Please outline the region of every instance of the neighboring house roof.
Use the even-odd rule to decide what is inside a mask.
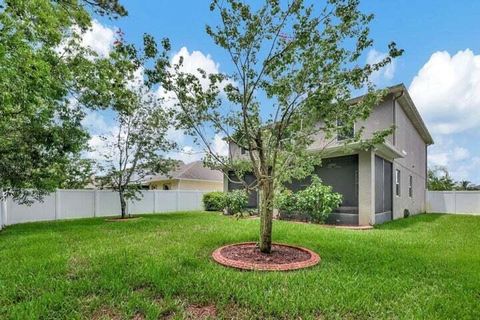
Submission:
[[[407,89],[403,83],[401,83],[394,86],[387,88],[390,94],[399,94],[394,97],[400,104],[403,108],[406,114],[414,126],[418,131],[420,135],[426,144],[430,145],[434,143],[433,139],[427,128],[416,107]],[[364,96],[360,96],[351,100],[352,103],[354,103],[362,98]]]
[[[223,182],[223,174],[221,171],[215,170],[205,167],[202,161],[197,161],[187,164],[181,164],[173,171],[166,175],[156,175],[151,177],[147,179],[146,183],[157,181],[170,180],[174,179],[183,180],[191,180],[214,181],[218,181]]]

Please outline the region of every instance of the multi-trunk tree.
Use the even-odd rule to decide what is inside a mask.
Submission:
[[[107,64],[91,50],[81,45],[81,36],[91,25],[91,11],[112,17],[125,16],[126,11],[117,0],[28,0],[8,0],[0,2],[0,191],[0,197],[10,196],[19,201],[26,201],[32,196],[40,197],[44,193],[52,191],[63,184],[68,184],[70,161],[77,158],[79,154],[85,147],[88,140],[88,135],[81,126],[85,106],[94,107],[103,107],[108,99],[100,88],[110,88]]]
[[[373,43],[369,36],[369,24],[373,16],[360,12],[358,0],[329,0],[321,7],[310,5],[302,0],[281,1],[266,0],[252,6],[242,1],[232,0],[219,1],[213,0],[210,9],[218,13],[220,24],[215,27],[207,26],[206,31],[217,45],[225,50],[230,63],[225,69],[231,71],[223,74],[207,74],[203,69],[194,74],[184,72],[181,58],[176,64],[166,59],[158,59],[150,78],[161,83],[164,89],[174,93],[177,111],[177,126],[184,129],[202,142],[208,154],[207,162],[226,171],[233,171],[240,177],[247,170],[252,171],[257,180],[246,188],[258,188],[260,195],[260,250],[267,253],[271,251],[274,190],[286,180],[311,174],[314,164],[318,164],[322,154],[314,154],[308,150],[315,136],[320,133],[331,139],[338,133],[347,133],[357,120],[367,118],[373,106],[381,100],[384,92],[375,89],[369,78],[372,73],[385,66],[402,53],[392,42],[387,57],[375,64],[361,64],[362,55]],[[213,134],[218,134],[245,151],[246,155],[241,162],[238,157],[226,157],[216,153],[211,143]],[[383,140],[390,132],[385,130],[375,134],[373,138],[362,142],[366,148]],[[358,127],[354,135],[345,140],[346,143],[361,140],[362,129]],[[354,91],[366,93],[354,105],[351,100]]]

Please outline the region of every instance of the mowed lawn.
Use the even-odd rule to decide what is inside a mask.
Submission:
[[[193,212],[144,216],[141,220],[124,222],[107,222],[103,219],[94,219],[10,226],[0,233],[0,319],[178,319],[199,317],[203,306],[215,311],[218,318],[233,319],[362,319],[369,318],[414,319],[480,319],[480,217],[436,215],[421,215],[383,225],[369,231],[338,230],[319,226],[278,221],[274,223],[274,241],[304,246],[319,253],[323,261],[312,269],[284,273],[244,272],[225,268],[211,261],[210,254],[217,247],[227,243],[257,240],[258,220],[224,217],[216,213]]]

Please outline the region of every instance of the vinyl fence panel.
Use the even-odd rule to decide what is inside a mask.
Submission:
[[[179,192],[177,191],[165,191],[161,192],[159,191],[155,191],[155,212],[171,212],[178,211],[180,199],[179,198]]]
[[[12,199],[8,199],[0,204],[0,225],[10,225],[19,223],[41,221],[47,221],[63,219],[68,219],[113,216],[120,215],[120,206],[118,193],[107,190],[57,190],[56,192],[45,196],[42,202],[37,201],[30,205],[20,204],[15,203]],[[129,201],[127,204],[127,213],[132,214],[159,213],[165,212],[203,210],[202,197],[205,192],[199,191],[165,190],[146,190],[141,192],[143,196],[137,201]]]
[[[22,204],[22,205],[16,203],[11,199],[7,199],[6,208],[6,219],[5,224],[8,225],[27,222],[56,220],[56,193],[45,196],[43,199],[43,202],[34,202],[33,204],[29,205]]]
[[[94,217],[95,203],[95,193],[90,190],[59,190],[56,192],[57,202],[57,219],[66,219],[83,218]]]
[[[464,214],[480,215],[480,191],[427,191],[427,211],[437,213]]]
[[[136,214],[155,213],[154,203],[155,199],[155,195],[153,191],[142,191],[142,193],[143,197],[138,201],[133,200],[128,202],[128,212],[131,214]]]
[[[96,208],[97,206],[96,216],[102,217],[107,216],[120,215],[121,211],[120,202],[118,193],[110,191],[104,190],[97,190],[97,199]]]

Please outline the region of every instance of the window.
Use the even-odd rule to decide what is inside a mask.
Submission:
[[[353,138],[355,133],[355,130],[354,125],[350,125],[352,126],[345,125],[343,121],[339,119],[337,119],[337,141],[340,141]]]
[[[246,152],[245,148],[241,147],[241,153],[243,156]]]
[[[401,174],[400,170],[396,169],[395,182],[395,190],[396,196],[400,196],[401,194]]]
[[[413,178],[410,174],[409,179],[409,197],[413,197]]]

